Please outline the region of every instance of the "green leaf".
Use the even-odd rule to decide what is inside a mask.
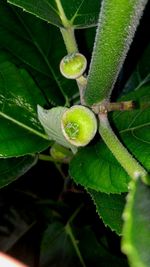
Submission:
[[[122,257],[121,252],[120,255],[113,254],[113,252],[110,244],[107,244],[107,242],[104,237],[104,236],[101,238],[99,242],[98,241],[99,238],[97,237],[89,226],[85,226],[87,227],[82,228],[80,232],[80,243],[79,243],[82,254],[86,260],[87,264],[87,266],[102,267],[120,267],[120,266],[124,267],[128,267],[127,261],[125,257]]]
[[[123,91],[124,93],[132,90],[137,87],[138,88],[146,83],[150,81],[150,62],[146,59],[150,58],[150,44],[149,44],[144,51],[144,52],[141,57],[134,71],[131,76],[127,82]]]
[[[47,266],[51,266],[53,267],[57,265],[57,266],[64,267],[70,267],[68,266],[76,267],[85,266],[81,264],[80,263],[75,250],[71,239],[67,232],[67,226],[65,226],[61,223],[56,221],[48,226],[44,233],[41,245],[40,266],[42,267]]]
[[[33,14],[38,17],[42,19],[59,27],[67,26],[65,25],[67,24],[75,28],[83,28],[90,27],[97,24],[95,23],[97,23],[100,6],[100,0],[95,0],[91,2],[91,0],[72,0],[70,5],[70,2],[65,0],[39,0],[36,4],[34,0],[8,0],[9,3],[13,4],[22,8],[23,10]]]
[[[73,159],[70,165],[70,172],[75,182],[80,184],[88,188],[107,193],[119,193],[128,191],[128,182],[130,181],[130,177],[126,173],[103,142],[104,141],[100,141],[99,143],[93,146],[85,148],[79,151]],[[150,155],[150,137],[149,133],[150,129],[150,108],[145,108],[146,103],[150,98],[150,84],[145,84],[144,86],[125,96],[120,100],[134,100],[141,103],[141,108],[136,110],[131,111],[119,112],[114,112],[112,120],[115,127],[119,133],[119,137],[128,149],[141,163],[149,172],[150,168],[150,163],[149,159]]]
[[[43,267],[48,266],[55,267],[53,266],[64,267],[79,267],[83,266],[79,261],[75,253],[74,249],[67,233],[65,230],[65,226],[61,223],[56,221],[51,224],[50,223],[44,233],[41,248],[40,266]],[[103,245],[102,242],[98,242],[98,240],[93,232],[89,226],[80,228],[72,227],[75,236],[77,236],[77,243],[82,254],[85,260],[85,266],[104,267],[110,267],[114,266],[117,267],[121,266],[126,267],[128,266],[125,258],[120,256],[116,256],[112,254],[107,247],[107,245]]]
[[[145,84],[139,88],[139,87],[134,91],[128,94],[120,99],[121,101],[128,100],[132,100],[136,102],[139,107],[139,108],[136,109],[131,111],[121,112],[114,112],[113,117],[113,122],[115,125],[120,134],[120,138],[125,145],[133,155],[134,157],[138,159],[145,168],[149,171],[150,169],[150,163],[149,159],[150,155],[150,137],[149,133],[150,129],[150,83]]]
[[[13,62],[20,66],[20,65],[27,69],[34,78],[39,87],[47,100],[47,101],[54,105],[64,105],[68,98],[72,98],[72,95],[77,92],[77,88],[76,83],[71,81],[67,79],[62,76],[59,70],[59,65],[60,61],[66,54],[64,43],[59,30],[56,27],[52,26],[30,14],[26,13],[19,9],[8,4],[3,0],[2,0],[0,6],[0,44],[2,48],[6,50],[14,57]]]
[[[127,202],[124,213],[124,218],[125,222],[123,230],[123,234],[122,247],[123,251],[127,254],[129,261],[132,267],[149,267],[150,261],[150,187],[145,185],[139,180],[135,182],[132,181],[131,185],[131,189],[127,199]]]
[[[123,220],[122,219],[122,215],[125,203],[125,195],[107,194],[99,192],[97,192],[93,190],[88,190],[96,206],[96,211],[97,209],[98,214],[103,221],[105,225],[110,227],[112,231],[114,231],[119,235],[121,235],[122,231]]]
[[[34,155],[30,155],[22,157],[15,159],[17,158],[9,159],[0,159],[0,188],[6,186],[14,181],[20,177],[30,169],[37,161],[37,157]]]
[[[44,104],[45,100],[41,94],[38,88],[32,79],[26,71],[22,69],[17,69],[11,62],[5,62],[0,65],[0,123],[1,127],[0,136],[0,157],[7,157],[22,156],[31,153],[39,152],[43,150],[48,147],[49,143],[48,139],[44,132],[42,127],[37,117],[37,103]]]
[[[74,157],[70,164],[70,173],[75,182],[84,186],[95,190],[107,193],[117,193],[124,192],[128,191],[128,183],[130,179],[123,169],[120,166],[104,143],[102,141],[97,144],[93,146],[87,147],[80,150]]]

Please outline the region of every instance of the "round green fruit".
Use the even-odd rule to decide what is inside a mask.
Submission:
[[[83,55],[79,53],[72,53],[70,54],[69,54],[62,59],[60,63],[60,71],[63,76],[69,79],[76,79],[80,77],[85,71],[87,66],[87,61],[84,55]]]
[[[84,106],[76,105],[65,111],[63,115],[62,114],[61,125],[62,131],[66,140],[70,142],[72,144],[78,147],[86,146],[94,137],[96,133],[97,129],[97,120],[94,113],[88,108]]]

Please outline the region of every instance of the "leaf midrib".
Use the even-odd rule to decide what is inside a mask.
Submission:
[[[18,121],[15,119],[4,113],[0,111],[0,117],[2,117],[21,127],[22,128],[23,128],[30,132],[31,133],[36,135],[46,140],[49,140],[48,136],[34,129],[19,121]]]
[[[133,127],[129,128],[119,131],[119,133],[123,133],[127,132],[134,131],[143,127],[150,126],[150,122],[146,123],[144,123],[138,126]]]

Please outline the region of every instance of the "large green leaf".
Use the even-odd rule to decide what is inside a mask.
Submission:
[[[103,221],[105,225],[110,227],[112,231],[114,231],[119,235],[121,235],[122,231],[123,220],[122,219],[122,215],[125,203],[125,195],[112,194],[108,194],[110,195],[104,193],[93,191],[95,190],[88,190],[96,206],[96,211],[97,209],[98,214]]]
[[[124,90],[124,92],[127,92],[132,90],[137,87],[137,88],[146,83],[149,81],[150,81],[150,61],[148,60],[150,57],[150,44],[148,44],[148,45],[144,51],[134,71],[129,79],[126,84]]]
[[[97,267],[101,266],[102,267],[113,267],[111,266],[120,267],[118,266],[126,267],[128,266],[125,257],[117,257],[107,250],[107,245],[102,245],[97,239],[95,235],[89,226],[80,228],[80,229],[75,227],[71,227],[72,231],[72,239],[79,248],[79,250],[83,257],[86,264],[81,264],[75,250],[75,247],[71,241],[70,237],[67,233],[66,226],[59,222],[56,221],[51,224],[50,223],[44,233],[41,248],[40,267],[47,267],[49,266],[54,267],[83,267],[88,266],[86,267],[92,266]]]
[[[124,213],[124,218],[125,222],[123,230],[123,238],[122,245],[123,251],[127,254],[130,263],[132,267],[149,267],[150,263],[150,187],[145,185],[139,180],[131,183],[131,190],[128,196],[126,205]]]
[[[21,176],[31,168],[37,161],[37,157],[34,155],[29,155],[27,156],[22,157],[15,159],[17,158],[9,159],[0,159],[0,188],[6,186]]]
[[[45,102],[45,100],[32,79],[26,71],[22,69],[17,69],[11,62],[5,62],[0,65],[0,123],[1,127],[0,134],[0,157],[9,157],[20,156],[41,151],[48,147],[49,143],[42,127],[37,117],[37,103],[41,103],[42,106]]]
[[[84,28],[96,25],[98,18],[99,11],[100,7],[100,0],[93,0],[95,1],[87,0],[72,0],[71,3],[67,0],[37,0],[39,1],[33,0],[8,0],[9,3],[13,4],[22,8],[23,8],[23,10],[33,14],[38,17],[42,19],[59,27],[63,27],[66,20],[67,18],[68,23],[75,28]]]
[[[125,172],[120,166],[104,143],[102,141],[97,144],[93,146],[87,147],[80,150],[74,157],[70,164],[70,173],[76,183],[80,184],[88,188],[107,193],[115,193],[126,192],[128,189],[128,183],[130,178],[128,176]]]
[[[72,161],[70,165],[70,172],[76,183],[82,184],[83,186],[99,191],[107,193],[118,193],[128,191],[128,183],[130,179],[123,169],[116,160],[106,146],[101,140],[98,144],[93,146],[82,149],[79,151]],[[138,88],[138,89],[122,98],[121,100],[131,100],[131,99],[142,102],[141,108],[133,111],[119,112],[114,112],[113,116],[112,121],[114,125],[117,129],[119,133],[119,137],[129,150],[141,163],[147,170],[150,170],[150,134],[149,136],[150,128],[150,108],[144,108],[146,102],[150,100],[150,84],[146,83],[143,87]]]
[[[69,266],[67,267],[71,266],[75,267],[86,266],[81,264],[77,254],[71,239],[67,232],[67,230],[68,226],[63,225],[63,223],[55,221],[57,222],[48,225],[48,227],[44,233],[42,242],[41,247],[40,267],[50,266],[54,267],[55,265],[62,267]],[[72,233],[72,235],[75,242],[76,242],[73,232]],[[69,229],[72,231],[72,229],[70,225],[69,224]]]
[[[21,10],[6,3],[6,1],[2,0],[0,6],[0,46],[14,56],[14,63],[17,59],[17,64],[21,65],[29,71],[34,78],[38,85],[41,90],[49,102],[55,105],[64,105],[67,99],[67,98],[71,98],[73,94],[77,91],[76,83],[67,79],[62,76],[59,70],[59,63],[62,58],[66,53],[64,43],[59,30],[56,27],[52,26],[30,14],[26,13]]]

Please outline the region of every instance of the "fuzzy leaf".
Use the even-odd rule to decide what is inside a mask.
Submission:
[[[132,181],[131,185],[131,189],[127,199],[127,202],[124,213],[124,217],[125,223],[123,229],[123,234],[122,247],[123,251],[127,254],[129,261],[132,267],[149,267],[150,259],[150,187],[145,185],[139,180],[135,182]]]

